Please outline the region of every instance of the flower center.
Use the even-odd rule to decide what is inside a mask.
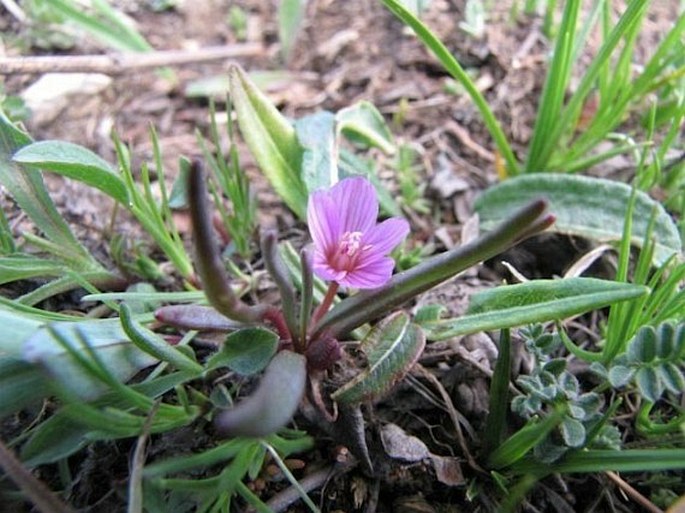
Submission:
[[[332,255],[331,264],[334,269],[341,271],[353,271],[361,253],[370,249],[372,245],[362,245],[363,232],[357,231],[353,232],[345,232],[342,236],[338,244],[337,251]]]
[[[354,232],[345,232],[343,235],[339,244],[339,252],[349,257],[353,257],[360,249],[362,236],[362,232],[356,231]]]

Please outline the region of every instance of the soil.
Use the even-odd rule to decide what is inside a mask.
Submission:
[[[413,246],[432,246],[439,252],[468,238],[474,197],[498,179],[495,148],[474,105],[415,37],[378,2],[311,0],[290,58],[285,62],[279,49],[276,0],[227,0],[179,1],[175,7],[153,13],[152,2],[120,1],[116,2],[156,49],[186,49],[228,44],[260,43],[261,50],[251,57],[234,60],[247,70],[288,70],[287,76],[266,85],[267,93],[285,115],[295,118],[321,110],[336,111],[363,99],[372,102],[389,120],[397,140],[420,144],[422,162],[421,177],[430,208],[427,214],[411,213]],[[401,512],[486,511],[487,497],[472,501],[469,487],[482,470],[471,465],[433,381],[416,371],[388,397],[367,412],[367,431],[375,472],[372,477],[357,467],[334,473],[311,495],[324,512]],[[61,139],[89,147],[111,163],[115,161],[110,133],[113,128],[130,148],[134,163],[151,162],[150,125],[157,131],[169,183],[176,177],[179,157],[199,154],[196,132],[207,133],[209,125],[208,100],[187,97],[185,87],[200,79],[225,76],[229,61],[175,67],[175,84],[150,69],[116,76],[95,94],[74,94],[60,111],[28,118],[26,125],[35,140]],[[482,37],[473,37],[458,26],[465,16],[465,1],[432,0],[422,17],[472,74],[521,158],[531,135],[550,45],[543,33],[541,15],[512,15],[512,1],[492,2]],[[477,453],[476,439],[487,412],[487,391],[497,350],[491,335],[481,335],[428,346],[420,361],[423,371],[436,377],[463,417],[460,423],[467,450]],[[125,512],[125,484],[133,441],[97,443],[68,461],[78,483],[71,491],[71,502],[83,512]],[[113,208],[97,191],[49,175],[46,179],[54,199],[80,239],[106,261],[111,227],[129,238],[144,237],[134,223],[118,214],[117,223],[111,224]],[[546,479],[522,506],[527,511],[637,511],[637,507],[603,474]],[[543,235],[505,257],[523,274],[531,278],[559,276],[588,248],[588,242]],[[280,202],[242,144],[239,151],[258,201],[260,228],[276,227],[301,245],[307,230]],[[455,314],[463,312],[471,293],[494,285],[510,275],[493,264],[473,270],[418,299],[418,305],[439,301]],[[298,425],[310,428],[317,441],[316,449],[298,457],[295,477],[302,478],[330,465],[339,469],[340,444],[305,418],[297,418]],[[429,457],[411,462],[389,455],[381,436],[381,425],[396,424],[407,434],[419,438],[433,454],[445,458],[440,472]],[[212,432],[195,425],[152,440],[149,461],[209,446]],[[638,58],[646,59],[678,12],[679,1],[655,2],[638,42]],[[2,10],[0,17],[6,54],[19,53],[18,41],[26,41],[27,27]],[[103,52],[99,42],[76,36],[70,49],[38,48],[31,39],[26,54],[79,54]],[[266,501],[287,487],[286,480],[260,477],[249,486]],[[6,76],[5,93],[21,94],[40,77],[33,75]],[[245,39],[239,39],[227,20],[229,10],[237,6],[246,14]],[[3,203],[16,233],[32,229],[3,192]],[[379,174],[391,191],[398,189],[389,158],[378,153]],[[52,484],[58,484],[57,469],[47,465],[35,474]],[[4,426],[4,438],[18,429],[15,419]],[[308,511],[304,505],[294,504],[285,511]],[[640,477],[632,483],[641,490]],[[613,169],[599,171],[610,176]]]

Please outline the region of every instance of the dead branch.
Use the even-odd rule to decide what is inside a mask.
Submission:
[[[144,53],[115,53],[103,55],[45,56],[0,57],[0,75],[17,74],[38,74],[54,72],[69,73],[85,72],[118,75],[132,72],[145,68],[152,68],[170,66],[177,66],[212,61],[260,55],[264,50],[260,43],[247,43],[236,45],[228,45],[202,48],[194,50],[179,50],[159,51]]]

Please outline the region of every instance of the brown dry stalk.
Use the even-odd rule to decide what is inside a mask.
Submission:
[[[612,481],[628,496],[643,508],[650,513],[663,513],[663,511],[633,487],[625,481],[616,473],[612,471],[608,471],[604,474]]]
[[[9,448],[0,440],[0,467],[22,491],[26,496],[41,513],[76,513],[70,507],[61,501],[59,497],[48,488],[44,483],[39,480],[20,462]]]
[[[115,53],[104,55],[42,56],[0,57],[0,74],[38,74],[54,72],[71,73],[81,72],[100,73],[111,75],[117,75],[135,71],[144,68],[152,68],[168,66],[177,66],[196,63],[260,55],[265,51],[260,43],[246,43],[244,44],[228,45],[202,48],[194,50],[178,50],[158,51],[142,53]]]

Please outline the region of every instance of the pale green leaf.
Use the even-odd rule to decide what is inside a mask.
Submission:
[[[97,265],[85,248],[76,240],[66,223],[56,209],[43,182],[40,172],[18,164],[12,160],[12,155],[24,146],[31,144],[31,139],[26,133],[16,128],[0,109],[0,184],[5,186],[19,206],[45,235],[49,239],[60,248],[61,255],[71,262],[83,268],[83,263]]]
[[[14,161],[25,165],[54,172],[79,181],[100,190],[122,204],[127,206],[129,202],[128,192],[123,180],[112,168],[109,163],[88,149],[70,142],[53,140],[38,142],[25,146],[13,155]]]
[[[300,175],[303,151],[297,139],[294,128],[278,111],[265,95],[259,91],[239,67],[233,65],[229,71],[230,92],[242,135],[259,166],[276,191],[290,208],[302,219],[304,220],[308,194]]]
[[[298,140],[303,149],[301,175],[309,193],[319,189],[330,189],[338,180],[337,149],[335,129],[335,116],[327,111],[322,111],[297,120],[294,125]]]
[[[392,134],[383,117],[373,104],[367,101],[361,101],[351,106],[338,111],[336,115],[337,129],[341,133],[353,141],[362,143],[366,146],[375,147],[390,155],[395,154],[396,148]]]
[[[549,211],[556,216],[556,221],[551,230],[560,233],[584,237],[605,242],[621,241],[626,210],[632,191],[630,185],[598,178],[575,175],[538,173],[515,177],[487,190],[477,199],[475,207],[480,216],[481,226],[485,231],[491,229],[518,209],[532,200],[543,197],[549,201]],[[638,246],[642,246],[652,213],[657,212],[653,233],[655,240],[655,264],[659,265],[666,261],[671,254],[681,252],[682,244],[677,226],[661,204],[642,192],[638,192],[634,209],[632,243]]]
[[[84,359],[92,362],[92,358],[84,346],[88,346],[96,354],[111,376],[124,383],[142,369],[157,362],[155,358],[143,352],[130,342],[117,319],[93,320],[75,322],[54,322],[40,328],[27,339],[23,348],[23,359],[31,364],[40,366],[41,370],[52,379],[57,380],[59,384],[76,395],[87,400],[98,396],[107,390],[107,385],[87,371],[72,355],[65,344]]]
[[[285,59],[288,60],[304,19],[307,0],[280,0],[278,11],[278,30],[282,53]]]
[[[635,381],[641,394],[648,400],[653,403],[659,400],[664,390],[664,385],[661,381],[656,371],[653,367],[640,367],[635,374]]]
[[[584,444],[586,435],[585,429],[582,423],[575,419],[568,417],[564,417],[560,426],[561,433],[565,444],[569,447],[575,448],[580,447]]]
[[[627,300],[642,296],[648,292],[647,288],[635,285],[589,278],[570,278],[561,280],[535,280],[520,284],[498,287],[486,290],[473,295],[466,315],[459,318],[435,321],[424,325],[430,339],[439,340],[474,332],[498,329],[563,319],[607,306],[616,302]]]

